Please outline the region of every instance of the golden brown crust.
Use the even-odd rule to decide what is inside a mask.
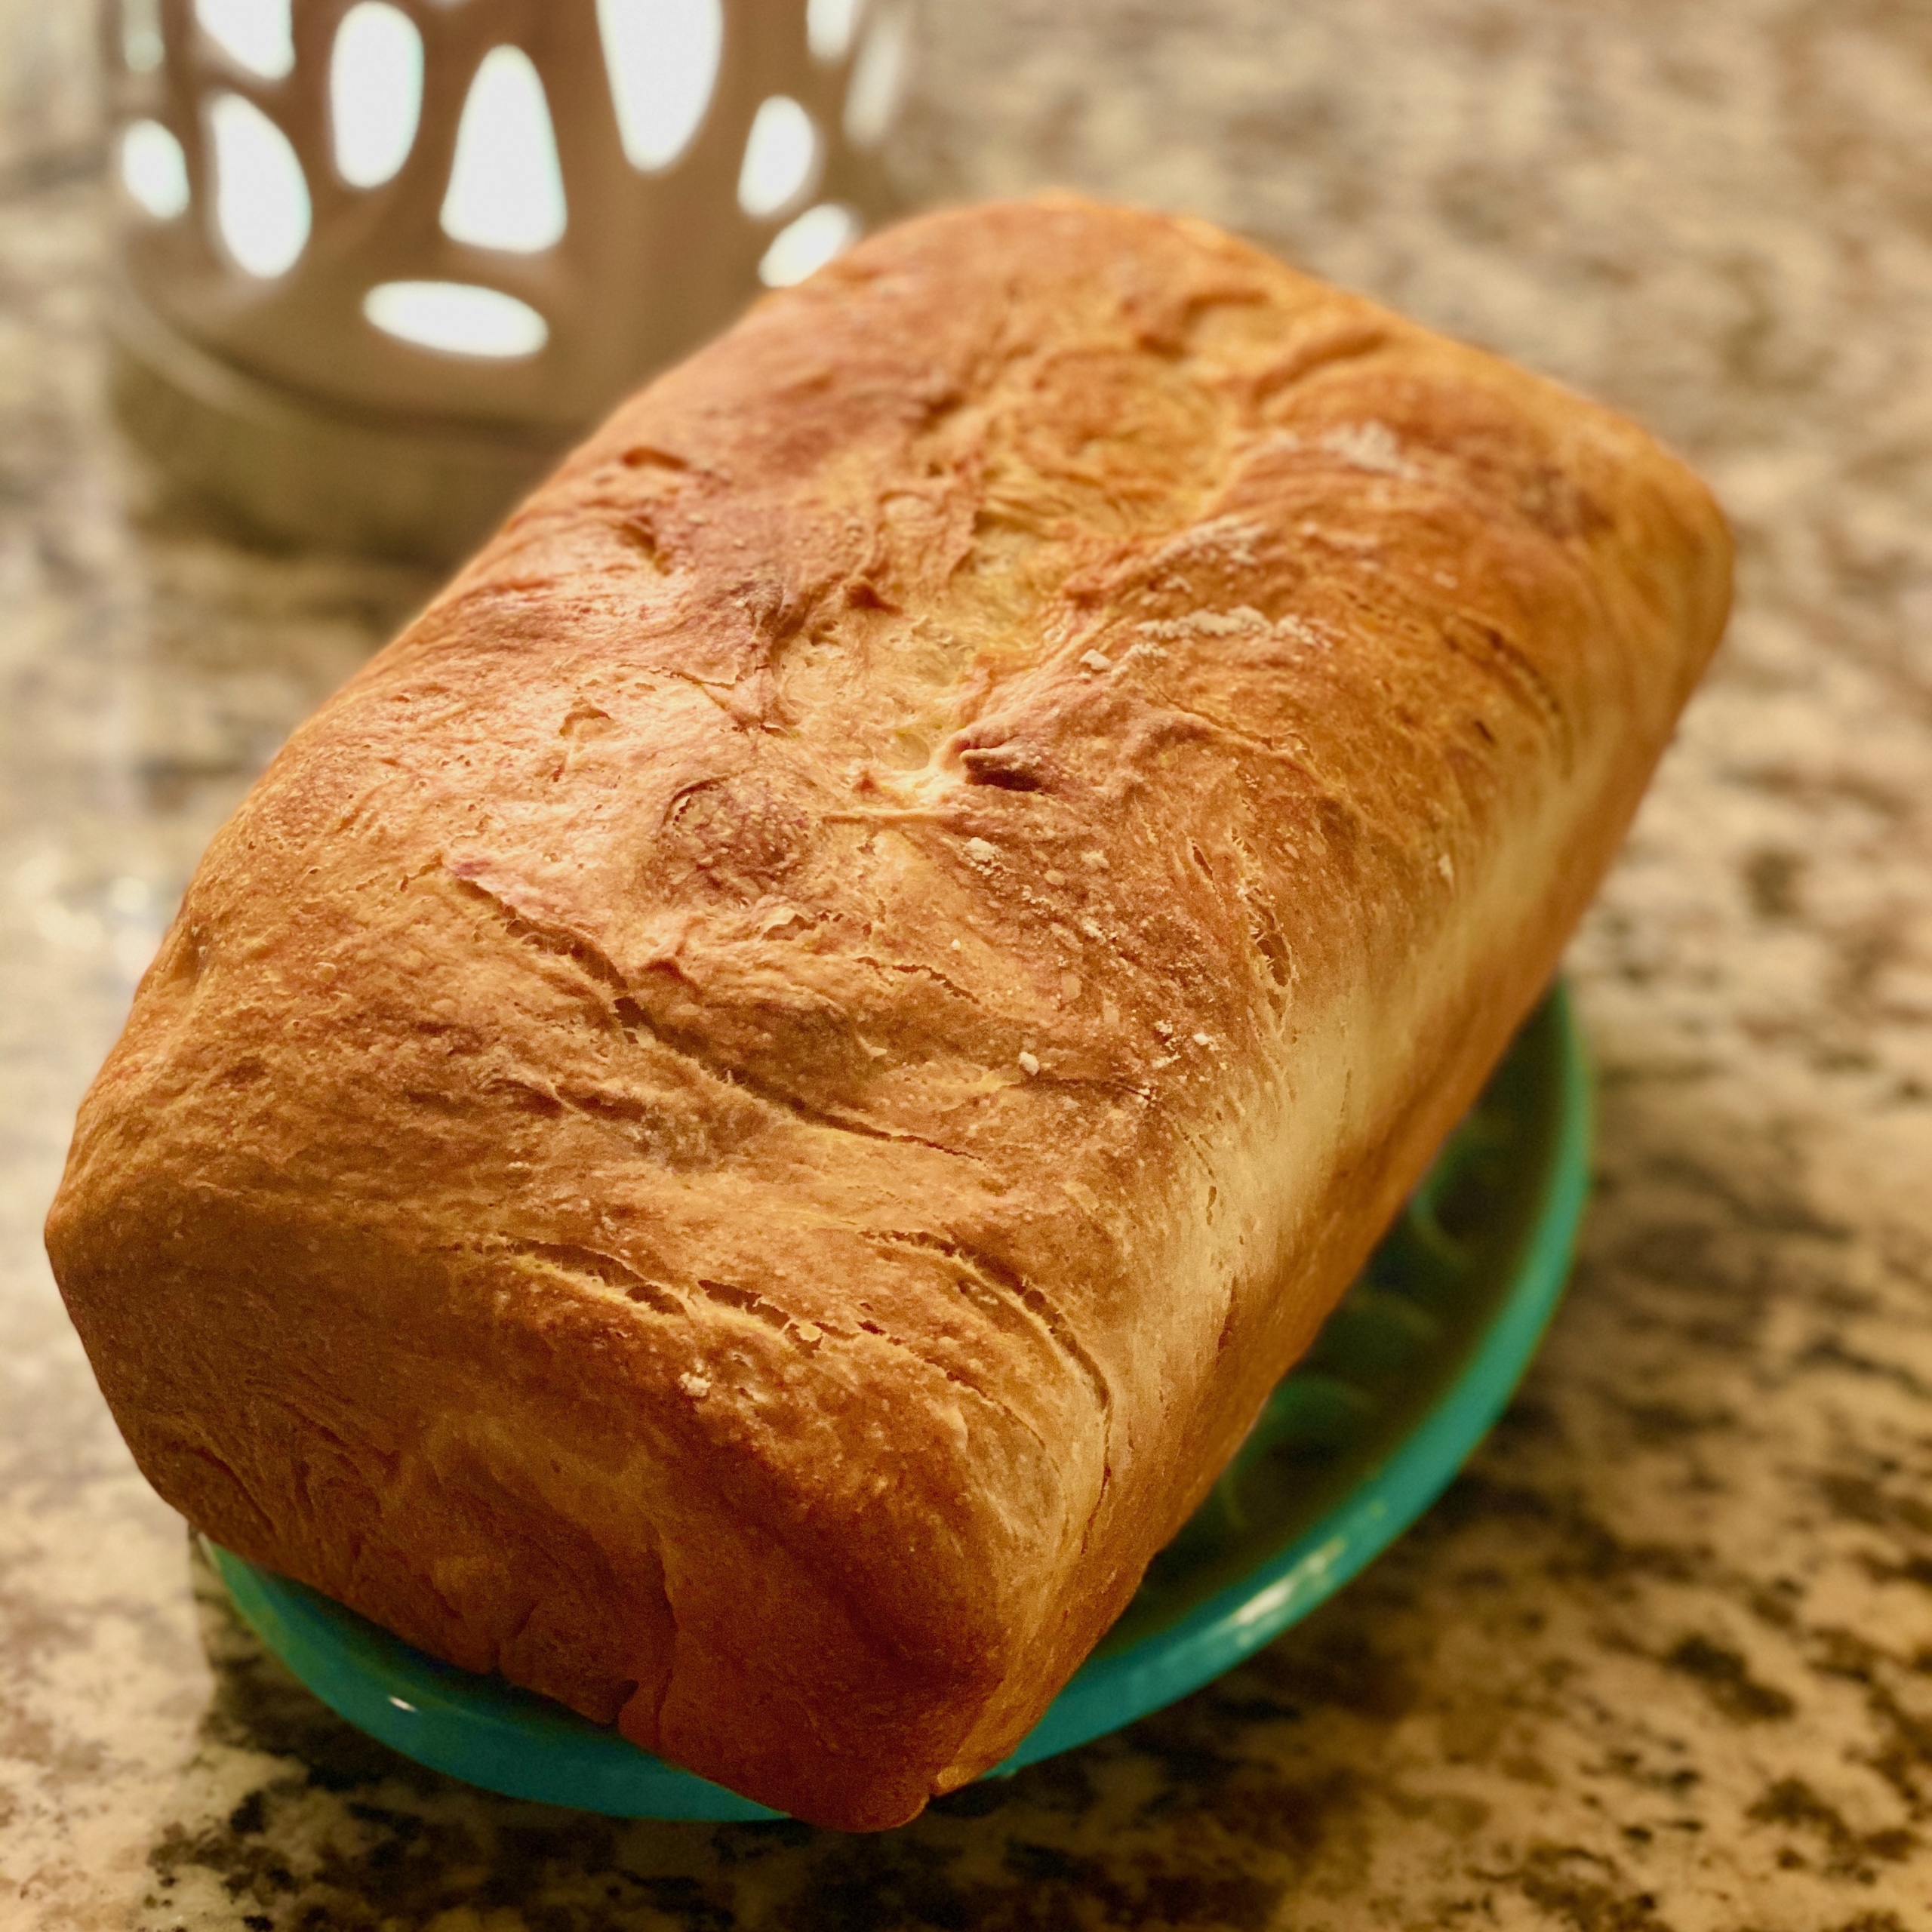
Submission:
[[[1729,552],[1709,497],[1638,430],[1574,397],[1294,272],[1204,225],[1058,198],[932,216],[871,242],[621,408],[417,623],[299,732],[211,849],[83,1114],[48,1241],[75,1318],[134,1453],[162,1494],[227,1543],[334,1594],[438,1654],[546,1690],[706,1775],[818,1822],[888,1826],[1002,1756],[1107,1626],[1332,1303],[1555,966],[1723,621]]]

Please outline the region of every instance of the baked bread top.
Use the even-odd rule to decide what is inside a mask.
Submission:
[[[1106,1629],[1329,1309],[1550,974],[1723,622],[1729,550],[1709,495],[1637,429],[1565,392],[1300,275],[1204,224],[1057,198],[933,215],[866,243],[621,407],[410,628],[298,731],[211,848],[82,1114],[48,1237],[58,1275],[118,1421],[161,1493],[232,1547],[318,1586],[441,1656],[543,1689],[710,1777],[823,1823],[891,1825],[1004,1755]]]

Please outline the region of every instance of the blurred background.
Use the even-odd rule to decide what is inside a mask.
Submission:
[[[1220,0],[812,8],[758,0],[672,158],[675,98],[530,89],[595,53],[592,0],[531,0],[460,194],[468,88],[437,78],[472,20],[465,5],[358,8],[377,69],[423,72],[346,136],[317,103],[333,46],[278,35],[268,0],[204,6],[224,79],[170,65],[189,8],[0,1],[0,1922],[35,1926],[1143,1925],[1463,1926],[1896,1932],[1932,1914],[1932,9],[1877,0]],[[632,374],[897,208],[1054,184],[1212,216],[1294,260],[1626,409],[1684,452],[1717,487],[1741,544],[1737,617],[1571,967],[1605,1079],[1598,1191],[1575,1289],[1516,1408],[1446,1500],[1388,1559],[1254,1665],[1136,1730],[863,1845],[781,1828],[621,1828],[481,1798],[402,1768],[303,1703],[213,1610],[198,1623],[179,1528],[127,1463],[48,1280],[38,1238],[73,1115],[202,845],[290,729],[421,603],[477,518]],[[468,328],[470,359],[425,375],[426,337]],[[512,306],[405,294],[482,286]]]

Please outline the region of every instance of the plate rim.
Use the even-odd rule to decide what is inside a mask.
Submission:
[[[1525,1022],[1525,1029],[1547,1014],[1555,1038],[1555,1124],[1523,1252],[1509,1289],[1471,1348],[1469,1358],[1379,1468],[1277,1555],[1137,1644],[1084,1663],[995,1775],[1006,1774],[1091,1740],[1192,1693],[1251,1656],[1343,1587],[1413,1524],[1443,1493],[1503,1412],[1534,1358],[1567,1285],[1589,1193],[1594,1140],[1594,1073],[1567,986],[1559,980]],[[1107,1715],[1131,1706],[1128,1716]]]
[[[1594,1125],[1594,1072],[1567,985],[1559,977],[1524,1024],[1549,1023],[1554,1035],[1554,1124],[1522,1253],[1506,1293],[1471,1346],[1468,1359],[1378,1467],[1282,1550],[1168,1624],[1121,1650],[1089,1657],[1011,1755],[984,1775],[1000,1777],[1115,1730],[1191,1693],[1251,1655],[1341,1589],[1414,1523],[1439,1496],[1500,1416],[1530,1364],[1567,1286],[1590,1185]],[[203,1536],[198,1538],[242,1620],[309,1690],[344,1719],[417,1763],[505,1796],[617,1816],[711,1823],[779,1820],[786,1816],[680,1768],[539,1695],[440,1663],[310,1588],[263,1568]],[[380,1653],[380,1669],[358,1655]]]

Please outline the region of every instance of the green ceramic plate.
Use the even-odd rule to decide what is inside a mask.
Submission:
[[[1195,1689],[1259,1648],[1339,1589],[1429,1506],[1497,1417],[1529,1361],[1565,1284],[1587,1189],[1592,1109],[1589,1063],[1561,987],[1539,1008],[1309,1354],[1284,1381],[1210,1499],[1158,1558],[1122,1618],[1001,1770],[1009,1771],[1112,1730]],[[208,1551],[242,1617],[303,1683],[343,1717],[414,1760],[497,1792],[614,1815],[708,1820],[764,1819],[777,1814],[663,1761],[544,1698],[436,1662],[319,1594],[211,1545]]]

